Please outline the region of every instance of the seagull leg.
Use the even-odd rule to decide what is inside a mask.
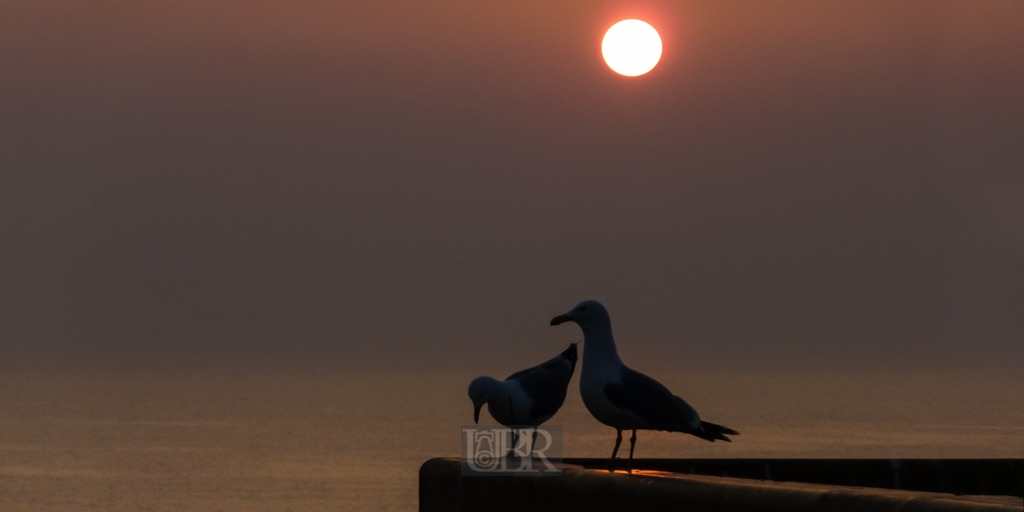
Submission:
[[[509,452],[506,454],[506,458],[515,458],[515,450],[519,440],[519,434],[518,429],[511,429],[511,446]]]
[[[518,443],[519,438],[519,434],[518,429],[512,429],[512,439],[511,448],[509,452],[506,457],[509,458],[515,458],[515,449]],[[509,413],[512,424],[515,424],[514,415],[514,409],[512,400],[511,396],[508,397],[509,407]]]
[[[535,426],[533,431],[531,449],[529,455],[532,459],[533,453],[533,449],[535,448],[537,433],[537,426]]]
[[[628,466],[628,472],[631,473],[632,471],[632,463],[635,445],[636,439],[636,431],[635,428],[632,432],[632,436],[630,439],[631,444],[630,449],[629,461]]]
[[[622,430],[617,428],[617,436],[615,446],[610,460],[609,461],[609,472],[614,472],[614,461],[621,443],[622,439]]]

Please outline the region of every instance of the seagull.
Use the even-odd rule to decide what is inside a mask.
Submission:
[[[637,430],[655,430],[687,433],[712,442],[716,440],[732,442],[726,435],[739,435],[735,430],[701,420],[697,412],[681,398],[674,395],[661,383],[624,365],[618,356],[612,334],[609,314],[601,303],[594,301],[584,301],[569,312],[551,319],[552,326],[571,321],[577,323],[583,331],[586,345],[580,382],[581,396],[586,407],[597,420],[617,430],[617,438],[608,467],[612,466],[621,443],[623,430],[632,430],[629,464],[631,469]]]
[[[533,446],[535,446],[538,426],[554,416],[565,400],[567,389],[577,362],[577,344],[573,343],[559,355],[537,366],[523,370],[513,374],[503,381],[485,376],[474,379],[469,386],[469,394],[474,406],[474,422],[479,423],[480,409],[486,404],[492,417],[500,423],[511,428],[513,433],[511,456],[519,440],[518,426],[533,426]]]

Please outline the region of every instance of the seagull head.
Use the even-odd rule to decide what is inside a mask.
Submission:
[[[606,323],[610,323],[609,316],[603,305],[596,301],[588,300],[581,303],[567,313],[553,318],[550,325],[554,326],[571,321],[576,323],[586,331],[588,327],[601,325]]]
[[[498,381],[490,377],[483,376],[475,379],[471,382],[468,392],[474,406],[474,419],[475,423],[479,423],[479,415],[482,407],[491,400],[494,391]]]

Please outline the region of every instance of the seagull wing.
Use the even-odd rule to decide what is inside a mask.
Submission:
[[[623,366],[620,374],[621,382],[611,382],[605,385],[604,391],[609,400],[617,407],[631,411],[650,424],[649,429],[690,433],[699,432],[701,421],[696,411],[678,396],[674,396],[666,387],[654,379],[627,367]]]
[[[564,402],[567,388],[573,374],[575,363],[560,355],[537,366],[514,373],[506,379],[518,382],[533,402],[530,413],[535,417],[543,417],[555,414]]]

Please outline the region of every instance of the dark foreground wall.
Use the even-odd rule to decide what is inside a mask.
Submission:
[[[684,510],[688,512],[808,512],[869,510],[875,512],[1024,512],[1024,504],[1020,497],[1000,496],[958,496],[951,494],[793,482],[781,482],[646,470],[634,474],[614,473],[566,463],[563,476],[462,476],[462,462],[457,459],[431,459],[420,468],[420,510],[425,512],[442,511],[539,511],[578,512]],[[670,465],[670,461],[638,461],[634,465],[638,468],[654,465]],[[725,459],[707,463],[730,463]],[[699,461],[674,461],[679,464]],[[742,461],[738,468],[752,461]],[[1019,460],[1017,478],[1020,483]],[[578,459],[574,462],[591,462]]]

